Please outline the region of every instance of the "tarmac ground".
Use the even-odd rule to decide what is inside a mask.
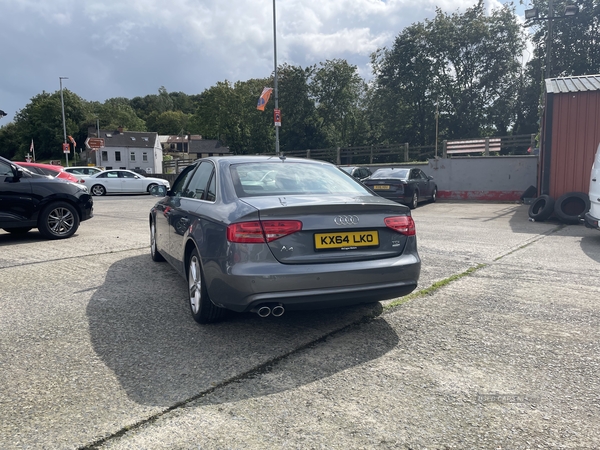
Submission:
[[[0,232],[0,449],[266,449],[600,449],[600,232],[577,225],[528,221],[527,205],[507,203],[437,202],[413,210],[423,268],[417,291],[404,299],[342,309],[286,313],[281,318],[261,318],[254,314],[235,314],[228,321],[203,327],[195,323],[188,312],[185,281],[167,264],[154,263],[149,256],[148,212],[155,199],[148,196],[95,197],[95,218],[82,223],[74,238],[47,242],[35,230],[22,237]]]

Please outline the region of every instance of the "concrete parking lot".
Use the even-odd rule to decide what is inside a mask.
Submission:
[[[529,222],[525,204],[441,202],[421,206],[413,211],[423,265],[418,293],[399,305],[389,303],[315,312],[290,312],[281,317],[261,319],[255,314],[240,314],[223,323],[199,327],[188,314],[185,282],[167,265],[150,261],[147,213],[155,200],[148,196],[110,196],[95,199],[95,218],[83,223],[73,239],[45,242],[36,231],[19,238],[0,232],[0,448],[220,449],[309,448],[455,449],[600,448],[600,269],[600,233],[580,226]]]

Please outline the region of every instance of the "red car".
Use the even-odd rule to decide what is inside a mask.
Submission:
[[[76,183],[79,183],[80,181],[77,177],[65,171],[63,166],[46,164],[29,162],[13,162],[16,164],[27,169],[32,172],[44,175],[48,175],[57,178],[59,178]]]

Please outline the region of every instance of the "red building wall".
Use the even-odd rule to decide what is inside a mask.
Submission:
[[[546,101],[547,109],[545,114],[542,149],[540,160],[540,171],[541,193],[545,191],[555,199],[568,192],[577,191],[587,193],[589,189],[590,173],[596,150],[600,141],[600,91],[584,91],[546,94]],[[544,170],[548,172],[549,176],[543,177]]]

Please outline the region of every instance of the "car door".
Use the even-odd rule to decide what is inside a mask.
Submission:
[[[110,170],[102,173],[97,176],[90,185],[99,184],[105,187],[107,193],[122,193],[121,179],[118,170]]]
[[[118,171],[121,178],[121,182],[122,192],[129,193],[140,193],[146,192],[145,182],[143,180],[139,175],[132,172],[126,171]]]
[[[184,256],[185,238],[189,232],[189,228],[195,220],[203,214],[202,210],[210,203],[214,202],[214,193],[209,194],[209,185],[214,173],[214,165],[209,161],[202,161],[192,176],[188,184],[184,188],[180,201],[176,204],[174,203],[170,212],[169,245],[173,258],[178,261],[184,264]]]
[[[169,238],[172,218],[172,214],[179,208],[184,189],[188,184],[197,166],[196,164],[192,164],[184,169],[175,181],[172,188],[169,192],[167,196],[160,200],[155,206],[155,211],[156,242],[162,255],[174,265],[177,266],[177,262],[173,258],[173,251],[171,250]]]
[[[418,171],[420,190],[421,194],[420,194],[422,198],[427,198],[431,197],[432,191],[433,182],[429,178],[421,169],[417,169]]]
[[[17,226],[30,219],[35,209],[36,201],[33,196],[29,177],[26,173],[19,179],[15,179],[13,166],[3,161],[0,161],[0,228],[7,227]]]

